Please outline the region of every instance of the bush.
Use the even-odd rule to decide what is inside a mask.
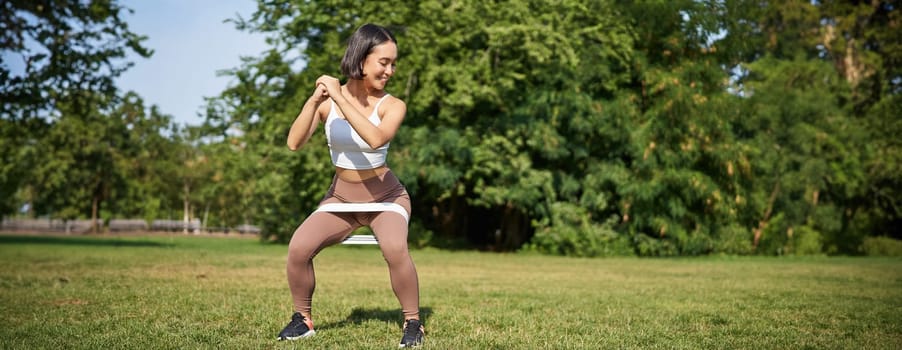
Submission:
[[[700,231],[690,232],[678,232],[676,236],[680,251],[679,254],[683,256],[693,256],[706,255],[712,252],[714,243],[710,236]]]
[[[787,253],[797,255],[813,255],[822,254],[823,252],[822,236],[820,232],[807,225],[803,225],[794,230],[794,231],[790,238],[789,247],[787,247]]]
[[[640,256],[657,256],[662,257],[679,255],[679,248],[668,238],[657,238],[642,233],[635,235],[635,240],[636,248]]]
[[[412,221],[409,226],[408,240],[413,247],[418,248],[423,248],[427,246],[439,245],[433,231],[429,230],[419,221]]]
[[[748,229],[738,225],[730,225],[719,232],[713,244],[714,253],[718,253],[732,255],[742,255],[751,254],[754,250],[752,245],[753,239],[753,235]]]
[[[902,240],[899,240],[887,237],[868,237],[864,239],[860,249],[863,254],[870,256],[892,256],[897,257],[902,256]]]
[[[559,202],[552,204],[551,211],[552,219],[534,223],[536,232],[530,243],[524,246],[524,249],[548,254],[583,257],[615,256],[634,255],[633,248],[627,235],[620,234],[613,230],[611,220],[602,224],[591,222],[588,218],[590,217],[585,208],[572,204]]]

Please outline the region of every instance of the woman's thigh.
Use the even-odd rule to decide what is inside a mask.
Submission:
[[[297,228],[292,237],[289,246],[290,250],[300,249],[309,251],[315,254],[325,247],[342,242],[355,229],[360,226],[350,213],[314,212]]]

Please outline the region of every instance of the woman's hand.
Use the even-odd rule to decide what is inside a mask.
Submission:
[[[341,90],[340,81],[336,78],[326,75],[322,75],[316,80],[316,84],[318,88],[322,85],[329,96],[341,96]]]
[[[315,90],[304,104],[300,112],[293,123],[289,132],[287,143],[288,147],[293,151],[298,149],[307,143],[315,130],[319,121],[323,120],[323,114],[319,112],[321,103],[324,102],[330,98],[329,86],[326,84],[332,84],[331,80],[324,83],[317,80]],[[336,89],[337,93],[340,94],[340,90]]]
[[[318,105],[325,101],[329,98],[329,94],[325,86],[321,84],[317,84],[314,92],[310,98],[314,103]]]

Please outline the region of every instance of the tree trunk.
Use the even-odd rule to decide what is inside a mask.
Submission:
[[[509,251],[519,248],[526,240],[529,233],[528,226],[528,218],[514,206],[509,203],[504,207],[501,222],[501,231],[496,233],[495,242],[495,246],[496,250]]]
[[[766,227],[773,210],[773,206],[779,191],[779,179],[775,184],[774,188],[769,198],[767,207],[762,219],[759,223],[758,227],[754,230],[754,236],[753,247],[757,248],[763,231]]]
[[[190,186],[189,182],[185,181],[184,183],[183,212],[183,233],[187,235],[189,231],[190,217],[190,204],[189,200],[190,190]]]
[[[205,232],[207,221],[208,223],[208,217],[210,204],[206,203],[202,221],[200,227],[201,232]]]
[[[99,201],[98,195],[95,194],[92,199],[92,212],[91,216],[92,228],[92,232],[95,234],[99,233],[98,217],[99,205],[100,199]]]

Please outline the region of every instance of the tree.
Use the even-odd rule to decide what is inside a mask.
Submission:
[[[12,213],[18,206],[9,198],[34,197],[23,182],[34,168],[42,166],[41,160],[55,155],[42,154],[40,142],[51,134],[58,119],[67,118],[56,130],[72,127],[76,130],[92,133],[98,128],[76,126],[84,120],[93,119],[117,97],[113,80],[132,64],[121,61],[131,51],[146,58],[152,53],[140,44],[145,38],[130,31],[120,15],[125,9],[115,1],[78,1],[44,0],[40,1],[4,1],[0,7],[0,133],[0,149],[4,166],[0,167],[0,197],[4,198],[0,210],[3,215]],[[79,189],[83,194],[97,189]],[[70,218],[74,213],[68,212],[60,215]],[[14,69],[17,65],[22,65],[21,71]]]
[[[178,186],[177,175],[181,169],[178,159],[178,154],[183,148],[190,147],[179,137],[182,131],[173,124],[170,116],[164,114],[155,106],[146,106],[142,98],[133,92],[127,92],[107,117],[122,122],[123,143],[117,147],[118,156],[113,166],[122,173],[125,184],[110,195],[109,211],[120,217],[142,217],[149,221],[166,217],[167,212],[174,208],[178,208],[179,198],[173,195],[182,189]]]
[[[606,211],[607,215],[617,217],[616,230],[626,234],[637,253],[643,255],[694,255],[727,250],[740,253],[745,251],[741,242],[748,241],[737,221],[737,213],[742,210],[743,184],[748,181],[746,173],[742,172],[743,150],[735,145],[725,119],[736,99],[727,93],[725,83],[727,75],[718,51],[717,35],[722,25],[723,9],[720,2],[695,1],[643,2],[622,3],[624,14],[628,19],[635,37],[627,78],[616,86],[601,118],[617,122],[596,123],[607,131],[606,139],[617,140],[614,157],[597,159],[591,178],[582,188],[603,193],[610,204]],[[603,154],[609,150],[597,149],[592,154]]]
[[[321,132],[305,150],[293,154],[284,149],[284,135],[319,73],[336,75],[346,39],[361,23],[374,22],[391,27],[399,41],[400,62],[389,91],[407,102],[408,116],[393,144],[389,164],[413,194],[413,234],[499,250],[532,249],[550,253],[587,256],[618,254],[687,255],[714,253],[851,253],[865,234],[888,232],[899,219],[897,118],[892,117],[899,104],[897,9],[895,2],[715,1],[426,1],[417,2],[293,1],[262,1],[251,19],[235,19],[238,28],[267,33],[273,49],[230,72],[239,81],[211,103],[207,118],[212,137],[234,144],[226,167],[238,174],[258,174],[259,181],[242,182],[245,198],[254,198],[248,215],[278,240],[286,241],[296,225],[317,204],[331,173]]]
[[[899,142],[900,123],[890,110],[898,104],[900,78],[898,64],[902,56],[899,46],[899,31],[894,28],[900,17],[896,1],[843,1],[787,2],[732,1],[726,3],[734,16],[726,24],[729,33],[724,41],[736,62],[748,62],[746,74],[737,76],[737,89],[742,90],[746,82],[769,80],[775,85],[765,86],[756,83],[758,97],[771,100],[754,106],[772,110],[780,109],[784,119],[773,122],[768,130],[797,132],[786,137],[776,145],[803,152],[796,164],[824,162],[819,174],[807,173],[808,181],[819,179],[819,185],[809,185],[807,196],[822,220],[832,217],[838,221],[815,230],[823,239],[827,252],[856,253],[863,235],[888,234],[902,237],[898,229],[902,205],[900,201]],[[810,224],[810,215],[797,215],[770,209],[790,196],[791,190],[778,186],[771,178],[770,190],[759,189],[763,204],[760,213],[764,219],[758,226],[759,235],[771,215],[784,221],[784,235],[791,228]],[[785,209],[796,211],[809,205],[792,204]],[[741,132],[750,135],[762,130],[742,128]],[[774,165],[762,158],[756,161],[758,166]],[[769,145],[760,145],[760,152],[769,152]],[[772,90],[783,91],[782,95],[770,94]],[[795,156],[792,151],[786,150],[784,155]],[[840,163],[836,157],[850,157]],[[788,177],[802,174],[790,173],[781,176]],[[809,127],[797,129],[801,122]],[[796,147],[786,144],[799,142]]]
[[[119,118],[110,118],[110,102],[101,95],[80,97],[81,102],[92,101],[86,104],[98,108],[86,113],[82,106],[77,107],[64,102],[59,103],[57,107],[61,115],[56,122],[52,124],[45,136],[38,140],[36,148],[37,157],[36,165],[27,184],[37,195],[33,204],[37,212],[49,214],[62,219],[74,219],[87,216],[92,219],[94,232],[99,232],[98,220],[102,203],[110,198],[112,192],[125,186],[125,176],[116,165],[126,142],[124,138],[124,126]]]
[[[855,240],[836,240],[843,232],[843,222],[849,214],[844,207],[846,199],[860,191],[864,178],[861,149],[849,146],[862,143],[863,129],[853,121],[843,109],[840,100],[848,94],[848,86],[827,62],[800,60],[788,61],[766,58],[749,65],[750,76],[745,80],[748,96],[743,115],[735,120],[738,133],[751,138],[741,140],[756,151],[749,154],[755,181],[753,186],[752,207],[761,215],[755,230],[754,243],[768,253],[794,253],[847,252],[856,247]]]
[[[131,32],[120,16],[123,11],[129,11],[113,0],[101,1],[74,1],[62,0],[20,1],[4,1],[0,17],[0,50],[2,54],[0,63],[0,113],[4,118],[17,119],[39,116],[50,111],[55,104],[67,97],[65,91],[91,91],[104,95],[112,95],[116,90],[113,80],[133,64],[121,61],[129,50],[143,57],[149,57],[152,52],[140,44],[147,38]],[[24,67],[24,72],[15,72],[5,60],[18,58]]]

